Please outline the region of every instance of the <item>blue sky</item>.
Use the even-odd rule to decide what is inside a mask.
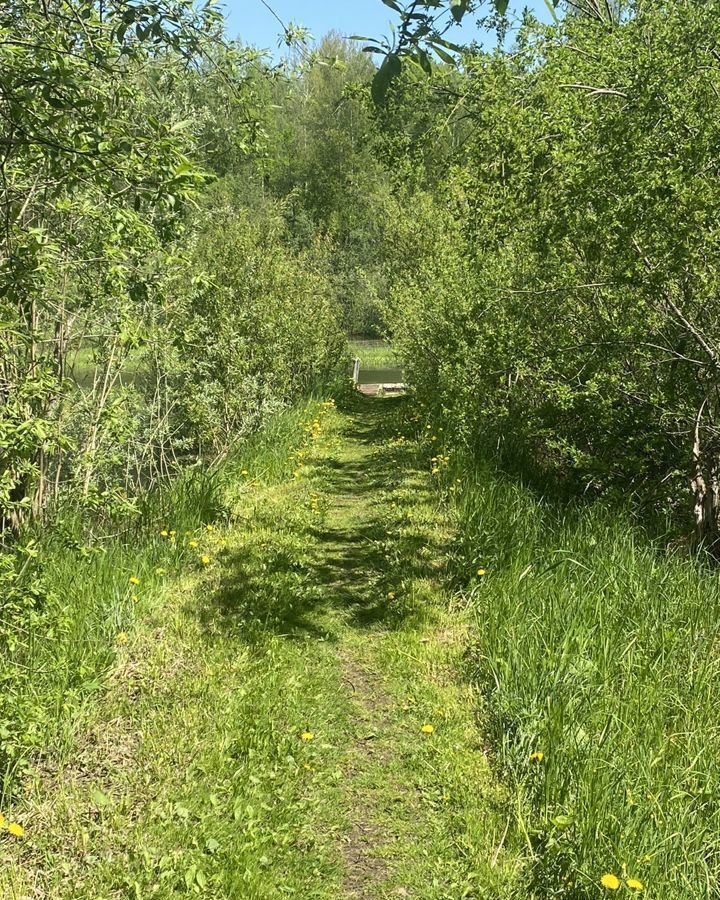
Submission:
[[[316,38],[331,30],[336,30],[348,36],[354,34],[373,36],[387,34],[394,13],[379,0],[268,0],[269,5],[285,23],[290,21],[306,26]],[[281,30],[277,21],[260,0],[224,0],[230,36],[241,38],[245,43],[276,51]],[[551,20],[544,0],[517,0],[510,5],[517,12],[526,5],[545,21]],[[471,22],[455,32],[457,41],[461,39],[461,35],[475,36],[476,32]]]

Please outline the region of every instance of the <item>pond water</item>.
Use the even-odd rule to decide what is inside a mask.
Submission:
[[[395,384],[403,382],[403,370],[399,367],[376,368],[364,367],[361,366],[359,384],[363,385],[372,384]]]

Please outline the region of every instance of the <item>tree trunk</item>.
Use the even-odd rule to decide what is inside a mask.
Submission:
[[[719,532],[718,523],[720,512],[720,463],[714,454],[709,454],[702,444],[700,423],[704,412],[708,404],[706,399],[700,409],[696,419],[693,450],[693,477],[691,483],[694,501],[693,508],[695,526],[694,541],[696,549],[703,548],[713,550],[717,548],[719,541]]]

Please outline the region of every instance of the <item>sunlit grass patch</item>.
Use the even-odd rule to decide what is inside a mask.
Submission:
[[[389,369],[399,366],[401,362],[396,351],[391,344],[380,341],[351,341],[349,346],[352,357],[360,359],[362,367],[367,368]]]
[[[216,470],[172,488],[167,496],[146,504],[145,516],[126,541],[108,542],[98,553],[48,544],[44,562],[58,587],[68,631],[56,631],[54,644],[35,642],[32,673],[42,677],[23,683],[15,676],[18,757],[43,762],[38,792],[14,804],[29,824],[30,846],[22,864],[6,857],[0,840],[0,893],[8,895],[40,877],[47,895],[94,899],[104,889],[171,898],[180,893],[209,891],[218,896],[260,896],[270,882],[292,893],[317,877],[328,900],[337,896],[338,871],[330,848],[335,834],[326,810],[340,805],[326,796],[338,791],[336,752],[328,741],[343,731],[344,699],[333,686],[334,660],[286,640],[287,608],[312,593],[302,571],[321,508],[311,509],[307,499],[319,494],[311,466],[305,483],[287,482],[292,452],[309,445],[305,423],[319,421],[322,434],[329,433],[335,404],[319,400],[275,417],[268,429]],[[249,575],[264,587],[245,616],[243,565],[249,562]],[[243,606],[231,628],[214,598],[219,597]],[[49,714],[39,721],[32,701],[40,696]],[[313,732],[313,759],[298,736]],[[274,620],[263,596],[280,603]],[[23,780],[24,768],[14,768],[14,785]],[[302,866],[295,857],[297,841],[303,843]],[[35,732],[44,743],[36,745],[25,736]],[[84,690],[68,689],[81,676]]]
[[[0,892],[18,891],[30,878],[50,896],[89,900],[114,893],[168,898],[187,893],[226,896],[306,895],[332,900],[351,890],[353,864],[378,896],[402,890],[413,896],[472,896],[480,890],[505,898],[516,874],[514,848],[505,836],[504,795],[496,786],[475,727],[474,691],[456,680],[471,620],[445,589],[452,526],[414,441],[398,436],[397,415],[405,408],[403,400],[371,401],[353,395],[340,412],[328,401],[289,412],[219,469],[209,496],[190,485],[187,494],[207,511],[193,524],[166,503],[145,536],[135,547],[120,582],[136,618],[117,617],[99,644],[110,651],[92,703],[85,703],[62,752],[50,753],[23,809],[33,842],[0,873]]]
[[[18,556],[16,587],[24,589],[30,608],[14,609],[5,604],[0,639],[6,650],[0,654],[0,678],[3,688],[0,703],[0,810],[23,778],[30,755],[69,747],[73,739],[71,723],[77,711],[94,699],[116,654],[129,642],[134,628],[168,584],[191,568],[210,569],[227,550],[221,528],[230,520],[236,497],[252,482],[274,483],[286,476],[291,466],[289,455],[308,441],[302,426],[309,416],[323,422],[333,415],[333,407],[318,399],[273,417],[264,433],[255,436],[220,465],[187,470],[167,487],[149,494],[138,503],[134,513],[93,524],[68,507],[60,510],[53,528],[44,529],[28,540],[26,557]]]

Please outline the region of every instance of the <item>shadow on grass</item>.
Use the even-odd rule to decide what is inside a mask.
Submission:
[[[251,645],[263,644],[270,634],[299,640],[316,639],[334,640],[338,621],[356,628],[397,628],[415,609],[387,597],[403,579],[421,578],[429,574],[430,560],[442,552],[434,536],[399,528],[406,520],[402,503],[390,504],[391,491],[403,484],[405,501],[412,506],[427,487],[407,476],[418,465],[412,449],[390,443],[398,429],[398,418],[406,402],[404,398],[378,399],[359,396],[346,399],[341,410],[347,415],[340,453],[311,461],[312,479],[329,503],[329,514],[315,523],[285,498],[278,506],[258,508],[248,528],[247,542],[241,551],[227,554],[224,561],[225,578],[200,613],[209,632],[230,634]]]

